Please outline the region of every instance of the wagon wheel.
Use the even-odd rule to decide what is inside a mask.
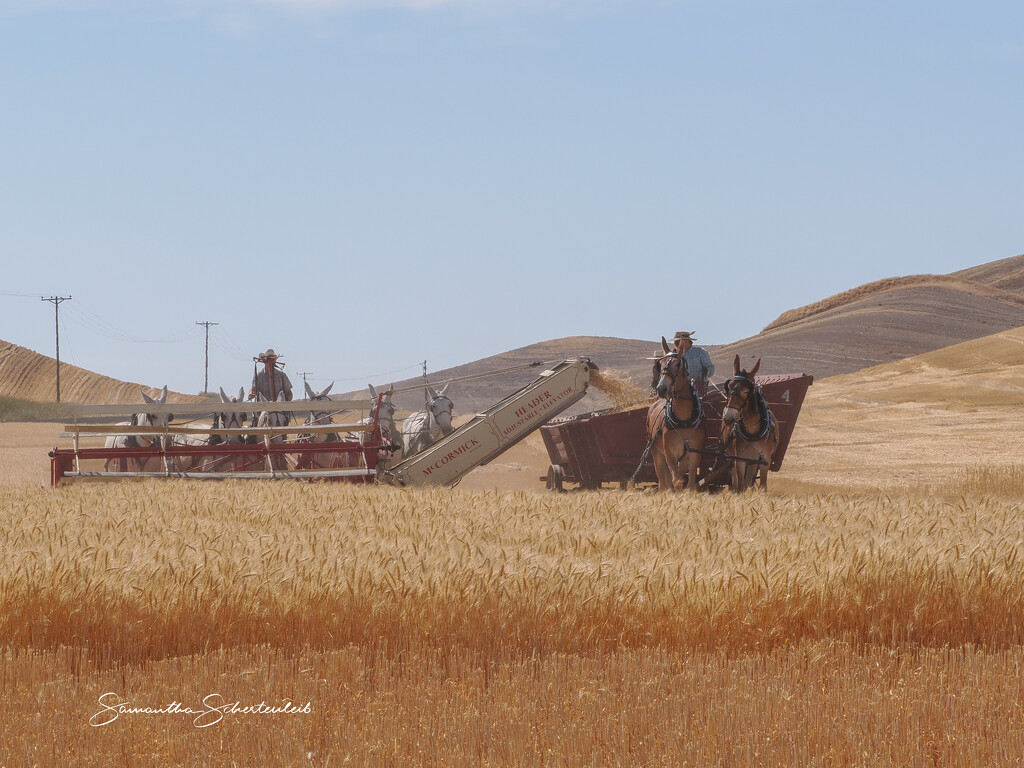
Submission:
[[[547,475],[546,484],[547,491],[564,492],[563,482],[564,472],[561,466],[557,465],[550,465]]]

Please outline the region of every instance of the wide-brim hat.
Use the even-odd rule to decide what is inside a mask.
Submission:
[[[259,359],[269,359],[273,358],[275,359],[279,357],[271,347],[266,352],[258,354]]]
[[[681,340],[687,340],[692,342],[696,340],[696,338],[693,334],[696,332],[689,332],[677,331],[672,340],[673,344]]]

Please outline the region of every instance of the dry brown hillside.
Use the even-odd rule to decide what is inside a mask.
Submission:
[[[857,299],[769,330],[719,349],[714,356],[723,372],[735,353],[747,360],[760,356],[764,358],[763,370],[767,373],[799,371],[813,374],[818,378],[841,374],[919,354],[1024,325],[1024,306],[956,282],[927,281],[867,294]]]
[[[808,391],[786,458],[785,475],[800,481],[830,485],[843,475],[845,487],[879,488],[933,484],[966,473],[990,471],[1024,465],[1024,453],[1013,438],[1024,425],[1024,333],[1022,326],[917,356],[817,382]]]
[[[43,402],[54,402],[56,394],[55,359],[11,343],[0,341],[0,395]],[[61,402],[94,403],[141,403],[140,387],[152,396],[159,396],[159,390],[134,383],[120,381],[62,362],[61,367]],[[169,393],[169,400],[176,402],[201,401],[200,397]]]
[[[712,356],[724,376],[735,353],[748,362],[759,356],[763,358],[762,370],[767,373],[806,372],[820,378],[838,375],[936,350],[1024,325],[1024,295],[1019,291],[1024,280],[1024,254],[948,275],[921,275],[877,281],[783,314],[758,335],[712,350]]]
[[[953,273],[952,276],[988,284],[1007,291],[1014,291],[1020,294],[1024,293],[1024,255],[1022,255],[996,261]]]
[[[765,331],[773,330],[835,309],[867,300],[890,291],[900,291],[922,287],[941,288],[970,294],[1015,306],[1024,307],[1024,296],[984,282],[948,275],[916,275],[904,277],[888,278],[866,284],[854,289],[837,294],[820,301],[784,313],[766,327]]]

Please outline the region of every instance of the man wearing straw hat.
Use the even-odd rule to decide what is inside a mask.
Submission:
[[[256,400],[259,394],[269,401],[276,401],[279,393],[284,393],[284,398],[287,402],[292,400],[292,385],[288,377],[283,370],[284,364],[278,362],[279,357],[273,349],[268,349],[265,353],[261,353],[254,359],[254,374],[251,388],[248,394],[248,400]],[[263,366],[262,371],[257,368],[261,362]]]
[[[701,397],[706,395],[709,380],[714,373],[715,367],[707,351],[703,348],[692,344],[696,339],[693,332],[681,332],[677,332],[672,340],[674,351],[682,356],[685,362],[691,378],[694,382]]]

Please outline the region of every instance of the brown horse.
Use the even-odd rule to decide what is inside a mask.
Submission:
[[[742,491],[752,486],[756,476],[760,472],[760,488],[767,489],[767,473],[779,443],[779,432],[778,425],[754,379],[761,362],[760,357],[749,371],[741,369],[739,354],[734,359],[734,377],[725,383],[726,401],[722,416],[722,442],[725,452],[745,460],[734,460],[732,470],[732,490]]]
[[[696,490],[697,472],[701,459],[699,451],[703,449],[706,441],[706,425],[700,400],[691,381],[682,355],[670,351],[667,341],[662,336],[662,348],[666,354],[654,364],[652,386],[660,398],[650,406],[647,416],[647,435],[649,439],[660,490]]]

